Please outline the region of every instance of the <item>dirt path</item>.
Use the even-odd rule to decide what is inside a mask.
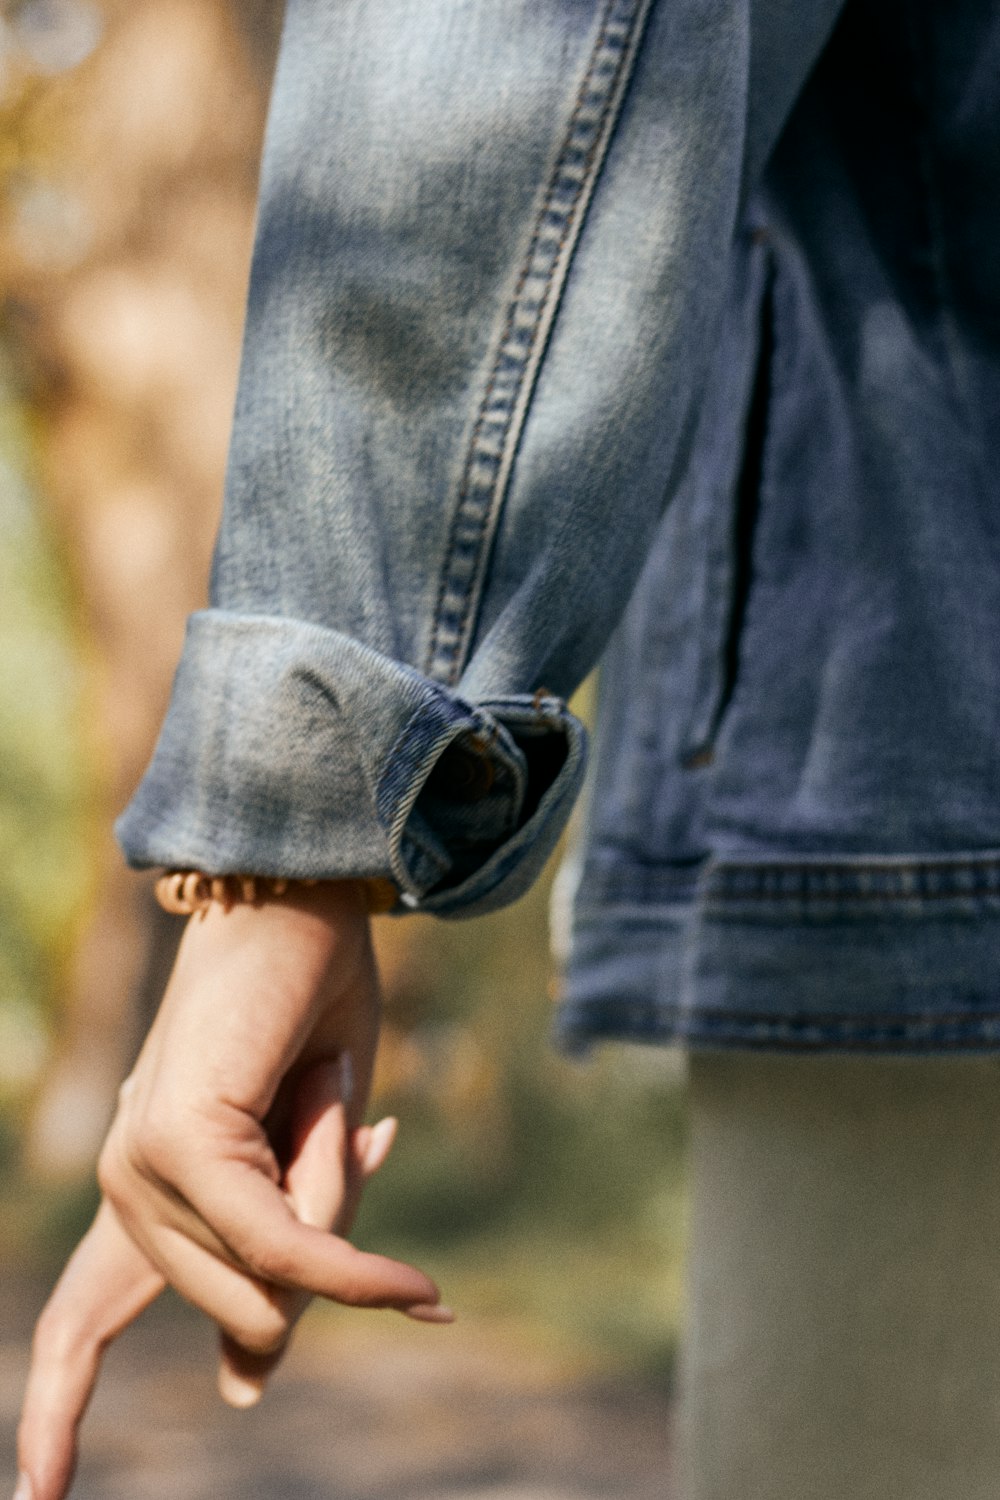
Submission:
[[[337,1500],[672,1500],[667,1476],[668,1408],[665,1398],[626,1380],[604,1377],[569,1358],[485,1328],[423,1329],[376,1315],[321,1315],[307,1323],[283,1373],[260,1408],[246,1415],[224,1409],[213,1393],[211,1341],[199,1323],[175,1305],[155,1310],[113,1351],[84,1433],[84,1456],[73,1500]],[[41,1299],[40,1289],[6,1281],[0,1293],[0,1424],[4,1441],[0,1491],[13,1492],[13,1437],[33,1314]]]

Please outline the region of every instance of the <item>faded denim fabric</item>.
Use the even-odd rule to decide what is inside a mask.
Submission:
[[[589,840],[573,875],[578,901],[563,1036],[624,1035],[705,1045],[920,1050],[995,1048],[1000,1042],[1000,269],[996,249],[1000,171],[1000,12],[979,0],[849,3],[766,168],[732,273],[729,306],[694,452],[603,670],[602,734]]]
[[[390,876],[406,907],[464,916],[508,902],[530,884],[562,830],[582,781],[586,736],[564,704],[629,608],[603,666],[600,750],[561,1028],[567,1040],[621,1034],[745,1045],[990,1045],[1000,1031],[991,964],[1000,840],[995,629],[1000,580],[993,457],[998,303],[991,220],[997,168],[996,82],[1000,26],[978,0],[290,0],[268,132],[240,387],[210,608],[194,617],[157,753],[118,830],[130,862],[301,876]]]

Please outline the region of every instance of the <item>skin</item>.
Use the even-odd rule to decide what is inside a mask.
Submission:
[[[63,1500],[73,1479],[78,1428],[97,1379],[104,1349],[170,1284],[219,1326],[221,1343],[219,1391],[233,1406],[253,1405],[286,1347],[295,1323],[313,1294],[356,1306],[391,1307],[423,1321],[450,1322],[433,1281],[411,1266],[356,1250],[346,1239],[364,1181],[382,1164],[393,1142],[395,1121],[363,1126],[378,1033],[379,995],[363,893],[347,881],[225,912],[218,904],[189,922],[160,1010],[120,1101],[98,1168],[103,1198],[94,1223],[72,1257],[38,1322],[19,1434],[19,1500]]]

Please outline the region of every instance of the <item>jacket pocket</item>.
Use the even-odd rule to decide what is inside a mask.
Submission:
[[[694,462],[704,470],[698,481],[705,489],[708,512],[700,620],[698,627],[698,661],[689,726],[682,740],[681,763],[690,770],[712,765],[715,742],[738,682],[744,625],[754,579],[754,548],[764,474],[773,378],[774,324],[774,268],[772,251],[762,230],[751,235],[741,305],[739,288],[720,341],[717,373],[705,409]]]

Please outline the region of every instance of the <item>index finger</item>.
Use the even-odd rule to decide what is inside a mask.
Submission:
[[[71,1483],[76,1462],[77,1432],[97,1380],[104,1349],[163,1291],[166,1281],[128,1237],[109,1206],[103,1202],[93,1223],[69,1261],[37,1324],[18,1438],[19,1468],[30,1483],[31,1500],[63,1500]]]

